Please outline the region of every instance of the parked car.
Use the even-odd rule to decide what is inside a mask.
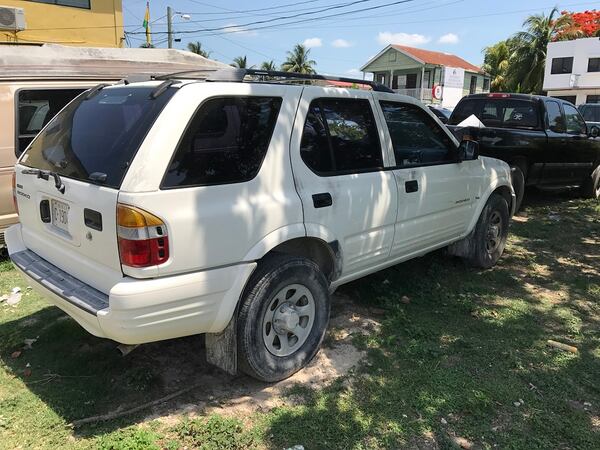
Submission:
[[[600,103],[589,103],[587,104],[583,104],[579,106],[579,110],[588,127],[591,136],[596,137],[600,136]]]
[[[334,88],[275,82],[278,73],[267,73],[270,82],[244,79],[243,75],[266,75],[264,71],[230,69],[205,81],[174,78],[91,89],[70,102],[36,137],[16,165],[15,196],[22,222],[6,232],[11,259],[30,284],[94,335],[131,345],[206,332],[207,360],[231,372],[242,371],[260,380],[273,381],[288,377],[308,363],[320,347],[328,323],[331,292],[344,283],[445,246],[477,267],[490,268],[502,254],[515,201],[508,164],[495,159],[477,157],[475,142],[459,143],[419,102],[371,82],[375,91]]]
[[[441,122],[445,124],[447,123],[452,113],[452,111],[451,110],[440,106],[432,105],[428,105],[428,107]]]
[[[475,94],[464,97],[455,108],[447,126],[459,139],[467,135],[479,142],[481,154],[504,160],[511,166],[513,186],[517,196],[517,211],[522,201],[526,186],[553,187],[580,186],[583,196],[598,198],[600,194],[600,141],[590,138],[585,122],[575,107],[569,102],[550,97],[518,94],[494,93],[490,94]],[[460,127],[459,123],[474,114],[485,127]]]
[[[11,182],[13,167],[18,157],[41,129],[70,101],[84,91],[100,83],[115,83],[128,76],[169,73],[179,70],[188,70],[201,67],[218,68],[224,65],[187,52],[161,49],[149,52],[144,49],[121,49],[70,47],[46,44],[42,46],[2,45],[0,51],[0,115],[3,119],[3,128],[0,134],[0,248],[4,247],[4,229],[19,221],[13,204]]]

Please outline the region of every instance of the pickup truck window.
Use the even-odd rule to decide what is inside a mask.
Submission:
[[[509,128],[524,128],[526,129],[539,128],[538,111],[535,103],[527,100],[511,99],[492,99],[481,98],[462,101],[458,104],[451,118],[450,125],[456,125],[474,113],[478,118],[486,127]]]
[[[559,133],[564,133],[566,128],[560,107],[559,102],[552,101],[546,102],[546,107],[548,124],[548,128],[554,132]]]
[[[383,157],[375,120],[369,101],[365,99],[324,98],[312,100],[304,127],[300,150],[303,161],[314,171],[318,174],[327,176],[373,170],[383,167]]]
[[[450,162],[454,162],[453,153],[455,145],[448,136],[426,112],[417,106],[407,103],[385,102],[380,102],[392,142],[397,166],[402,167],[409,167]]]
[[[563,104],[563,108],[565,113],[566,129],[568,134],[575,134],[573,135],[586,134],[587,132],[587,128],[585,123],[576,108],[572,106],[567,104]]]

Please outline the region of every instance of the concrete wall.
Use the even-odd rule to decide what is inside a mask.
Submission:
[[[0,42],[24,43],[57,43],[65,45],[100,47],[122,47],[124,42],[122,7],[122,0],[92,0],[90,9],[72,7],[18,0],[0,0],[0,6],[18,7],[24,9],[27,29],[19,32],[0,30]]]
[[[600,39],[596,37],[565,41],[553,42],[548,45],[543,88],[544,90],[548,91],[548,95],[571,96],[576,96],[576,104],[586,103],[587,95],[600,95],[600,72],[587,72],[589,58],[600,58]],[[568,74],[551,74],[552,59],[560,57],[573,57],[573,64],[572,73]],[[573,80],[573,86],[570,85]]]

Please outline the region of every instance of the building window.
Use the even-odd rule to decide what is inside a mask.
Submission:
[[[91,0],[27,0],[29,1],[39,3],[54,4],[54,5],[74,7],[87,9],[91,9]]]
[[[389,56],[389,61],[391,62],[395,62],[396,60],[396,51],[390,51]]]
[[[600,95],[587,95],[586,102],[587,103],[600,103]]]
[[[483,91],[485,92],[489,92],[490,88],[490,79],[486,78],[484,78],[483,83]]]
[[[595,57],[597,58],[589,58],[588,63],[588,67],[587,71],[590,72],[600,72],[600,57]]]
[[[471,76],[470,80],[470,84],[469,93],[472,94],[476,93],[477,80],[477,76]]]
[[[417,86],[417,74],[407,74],[406,77],[406,81],[405,88],[408,89],[415,89]]]
[[[564,57],[560,58],[553,58],[551,68],[551,74],[566,74],[572,72],[573,61],[573,57]]]

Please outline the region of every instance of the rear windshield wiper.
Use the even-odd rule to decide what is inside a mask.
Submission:
[[[51,177],[53,177],[56,189],[63,195],[65,191],[65,186],[62,181],[58,173],[50,171],[46,171],[39,169],[25,169],[21,171],[22,174],[31,175],[36,175],[38,179],[42,179],[47,180]]]

